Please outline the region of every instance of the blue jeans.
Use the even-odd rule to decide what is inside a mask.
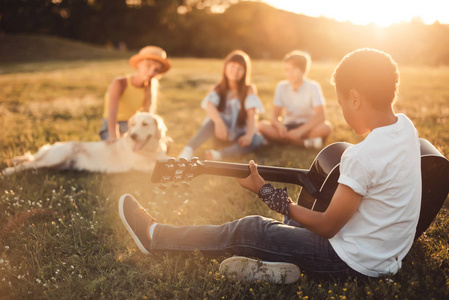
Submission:
[[[151,243],[151,250],[192,251],[197,249],[206,255],[220,256],[229,255],[235,255],[260,258],[265,261],[284,262],[293,263],[308,274],[315,275],[321,278],[328,277],[338,278],[357,277],[366,277],[351,268],[343,261],[339,257],[333,249],[328,240],[319,236],[304,228],[293,220],[284,220],[284,223],[260,216],[249,216],[221,225],[175,226],[157,223]]]
[[[101,140],[106,140],[109,138],[109,134],[107,124],[107,119],[103,119],[102,124],[102,126],[99,132],[99,133]],[[127,132],[128,130],[128,122],[126,121],[118,121],[119,126],[119,130],[120,134],[123,134]]]
[[[254,134],[254,135],[250,145],[245,147],[240,146],[239,142],[234,142],[229,146],[217,151],[224,157],[228,157],[236,155],[251,153],[252,152],[263,144],[264,140],[263,136],[258,133]],[[194,150],[200,146],[205,142],[211,138],[215,138],[215,125],[212,120],[207,120],[202,126],[195,135],[189,142],[188,145]],[[243,135],[242,133],[239,137]]]

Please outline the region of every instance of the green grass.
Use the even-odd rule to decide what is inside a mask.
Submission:
[[[82,61],[100,60],[103,61],[120,58],[127,59],[130,54],[125,52],[115,51],[114,50],[91,45],[86,43],[63,38],[44,35],[33,35],[22,34],[18,35],[0,35],[0,63],[2,66],[0,73],[26,72],[37,70],[50,70],[60,68],[61,63],[68,65],[78,64]],[[56,64],[48,62],[58,62]]]
[[[283,299],[287,298],[332,299],[413,299],[430,298],[441,299],[449,297],[449,257],[448,250],[449,216],[446,208],[442,210],[429,230],[415,243],[397,276],[366,281],[318,281],[303,274],[297,284],[282,286],[263,283],[236,283],[217,271],[223,257],[204,257],[200,253],[178,254],[155,253],[149,256],[142,255],[121,223],[117,211],[118,198],[124,193],[134,194],[160,222],[178,225],[219,224],[252,214],[258,214],[281,220],[280,215],[271,211],[253,195],[239,187],[233,178],[201,176],[193,180],[191,188],[170,189],[163,192],[150,182],[150,174],[136,173],[109,175],[81,172],[59,172],[38,170],[0,179],[0,294],[7,299],[71,298],[199,299]],[[97,132],[100,126],[104,91],[115,76],[131,72],[124,58],[114,60],[76,60],[57,62],[16,63],[5,66],[0,79],[0,169],[6,168],[9,159],[28,150],[34,151],[45,143],[69,140],[98,140]],[[211,86],[220,78],[223,63],[219,60],[193,59],[173,59],[173,68],[161,81],[159,112],[165,120],[174,143],[169,153],[175,157],[199,127],[205,114],[199,107],[199,103]],[[401,67],[401,89],[395,111],[406,113],[414,122],[421,136],[431,141],[445,156],[449,157],[449,69]],[[314,63],[310,76],[321,83],[328,105],[327,114],[335,129],[327,143],[343,140],[357,144],[360,140],[345,123],[329,80],[335,63]],[[317,151],[275,146],[235,160],[243,163],[253,158],[262,164],[303,168],[309,167]],[[272,109],[272,97],[276,82],[283,78],[282,64],[274,61],[254,61],[252,78],[267,109],[262,118],[267,118]],[[289,184],[289,193],[293,198],[301,189]]]

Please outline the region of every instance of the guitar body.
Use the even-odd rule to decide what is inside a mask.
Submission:
[[[415,240],[428,228],[442,207],[449,192],[449,161],[428,141],[424,139],[420,139],[421,145],[421,162],[422,184],[422,189],[421,208],[419,220],[415,236]]]
[[[340,174],[339,167],[342,154],[351,144],[343,142],[338,142],[330,145],[323,149],[317,156],[311,165],[308,174],[308,178],[319,191],[319,195],[316,197],[311,194],[308,190],[304,188],[302,189],[297,201],[299,205],[303,206],[312,210],[323,212],[327,209],[338,185],[338,179]]]
[[[424,139],[420,139],[421,161],[422,185],[422,194],[420,215],[416,231],[415,240],[428,228],[442,207],[449,192],[449,161],[428,141]],[[307,190],[303,188],[298,198],[298,204],[312,210],[323,212],[327,209],[338,185],[340,159],[345,149],[352,145],[347,143],[335,143],[325,148],[319,153],[309,169],[310,180],[312,180],[320,192],[318,197],[312,196]]]

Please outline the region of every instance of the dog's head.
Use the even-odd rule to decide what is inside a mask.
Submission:
[[[161,117],[154,114],[142,112],[137,112],[128,122],[128,135],[134,141],[133,151],[137,151],[141,150],[144,146],[148,145],[152,148],[157,148],[161,139],[166,137],[167,128]]]

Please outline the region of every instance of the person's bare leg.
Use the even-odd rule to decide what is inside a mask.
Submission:
[[[261,134],[268,139],[274,141],[282,143],[289,143],[289,140],[286,138],[282,138],[279,134],[278,130],[269,122],[265,121],[263,121],[259,123],[258,128]]]
[[[324,140],[329,136],[332,130],[332,127],[330,123],[331,122],[325,121],[314,128],[310,131],[307,137],[310,138],[320,137]]]

